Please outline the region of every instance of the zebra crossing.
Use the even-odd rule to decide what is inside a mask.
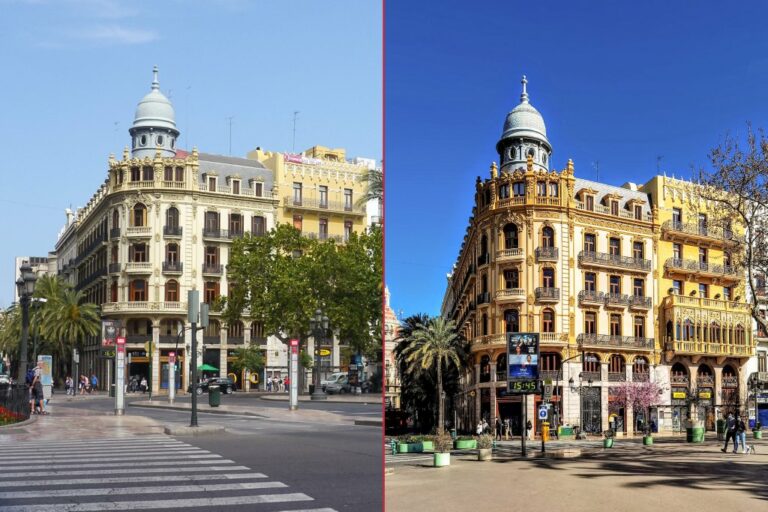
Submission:
[[[199,510],[211,511],[306,512],[337,512],[332,507],[317,507],[312,497],[236,462],[178,440],[163,436],[138,436],[130,437],[51,441],[17,440],[10,444],[0,445],[0,509],[4,512],[56,512]]]

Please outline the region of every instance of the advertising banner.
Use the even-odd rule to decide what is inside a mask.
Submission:
[[[524,394],[540,392],[539,377],[539,333],[508,333],[508,350],[507,354],[508,370],[508,392],[515,394]]]
[[[41,367],[41,384],[44,386],[49,386],[53,385],[52,372],[52,355],[38,355],[37,362],[38,360],[38,366]]]

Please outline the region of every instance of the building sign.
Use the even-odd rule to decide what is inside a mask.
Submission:
[[[539,333],[508,333],[508,349],[507,353],[508,369],[508,392],[515,394],[526,394],[539,392],[539,371],[538,367],[539,359]]]
[[[699,398],[702,399],[708,400],[711,399],[712,395],[712,393],[708,391],[704,392],[699,392]]]
[[[676,391],[672,393],[672,398],[675,399],[686,399],[687,395],[688,394],[684,391],[680,392],[681,391]]]

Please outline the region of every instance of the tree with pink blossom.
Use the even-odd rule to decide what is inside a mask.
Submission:
[[[656,382],[646,381],[641,382],[622,382],[613,388],[612,392],[614,405],[625,408],[631,407],[636,411],[645,411],[646,418],[650,418],[650,408],[659,404],[661,400],[662,389]],[[651,430],[649,422],[646,422],[646,435],[651,437]]]

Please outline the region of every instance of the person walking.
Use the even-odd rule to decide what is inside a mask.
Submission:
[[[148,384],[146,378],[147,377],[142,376],[140,383],[140,388],[142,393],[145,394],[147,390],[148,386]]]
[[[510,423],[509,418],[505,418],[504,421],[504,439],[507,440],[509,439],[510,431]]]
[[[74,395],[74,390],[73,385],[74,385],[72,377],[68,374],[65,380],[65,392],[67,396]]]
[[[476,435],[480,436],[483,432],[483,423],[479,421],[476,428]]]
[[[720,450],[725,453],[727,450],[729,442],[734,438],[736,424],[734,419],[733,414],[729,413],[726,420],[726,433],[724,447]]]
[[[533,440],[532,433],[532,428],[533,428],[532,424],[530,420],[528,420],[526,424],[526,435],[528,440]]]
[[[95,373],[92,373],[91,377],[90,378],[91,387],[92,391],[96,392],[98,385],[98,379]]]
[[[742,454],[748,454],[750,449],[746,443],[746,432],[747,428],[743,419],[738,413],[736,419],[736,433],[738,437],[742,450]],[[738,447],[736,446],[735,454],[738,452]]]
[[[496,433],[495,438],[497,440],[501,440],[502,436],[502,424],[501,420],[497,416],[496,420],[495,429]]]
[[[484,434],[488,434],[490,431],[490,427],[486,420],[484,419],[483,418],[482,427],[482,431]]]

